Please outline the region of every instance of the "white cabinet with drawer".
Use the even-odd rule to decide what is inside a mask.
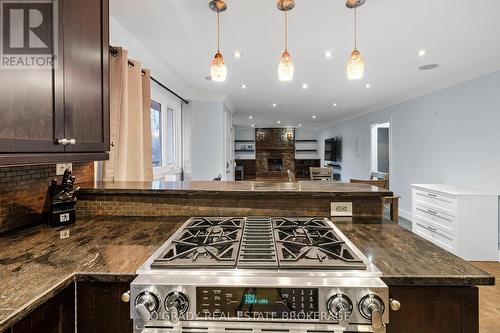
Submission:
[[[495,261],[499,260],[498,217],[498,195],[482,191],[441,184],[412,184],[412,198],[413,232],[466,260],[487,261]]]

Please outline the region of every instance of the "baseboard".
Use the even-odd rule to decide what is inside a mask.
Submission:
[[[408,211],[404,210],[400,208],[399,211],[399,215],[404,218],[410,221],[412,221],[412,213]]]

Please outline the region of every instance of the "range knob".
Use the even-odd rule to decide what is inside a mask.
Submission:
[[[164,303],[165,308],[168,313],[169,321],[173,324],[177,324],[179,321],[179,317],[183,315],[188,311],[189,307],[189,300],[187,296],[183,293],[178,291],[173,291],[166,296]]]
[[[345,322],[347,321],[352,313],[353,309],[353,304],[351,300],[346,294],[338,293],[330,298],[328,301],[327,306],[329,313],[334,319]]]
[[[142,319],[146,321],[151,319],[151,315],[157,311],[159,307],[159,300],[157,296],[153,293],[148,291],[145,291],[140,293],[137,297],[135,301],[134,306],[137,312]]]
[[[359,303],[359,310],[362,316],[367,319],[371,320],[372,327],[375,333],[383,331],[384,326],[385,326],[383,322],[382,315],[384,312],[385,308],[383,300],[378,296],[374,294],[368,294],[361,299]]]

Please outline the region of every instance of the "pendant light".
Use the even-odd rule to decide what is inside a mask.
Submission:
[[[295,0],[279,0],[277,4],[278,9],[284,12],[284,35],[285,47],[280,60],[278,68],[278,77],[280,81],[289,81],[293,80],[294,72],[294,65],[291,58],[290,54],[288,51],[288,11],[294,8],[295,4]]]
[[[347,65],[347,78],[350,80],[355,80],[362,79],[364,76],[365,65],[361,54],[357,48],[357,8],[364,4],[365,0],[347,0],[346,6],[354,10],[354,49],[352,52]]]
[[[223,55],[220,51],[220,13],[226,10],[228,6],[221,0],[213,0],[208,4],[211,10],[217,13],[217,52],[211,64],[211,77],[212,81],[218,82],[222,82],[226,81],[227,75],[227,68],[225,64]]]

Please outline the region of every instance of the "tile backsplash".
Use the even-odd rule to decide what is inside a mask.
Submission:
[[[41,223],[43,218],[43,213],[47,197],[47,190],[51,180],[56,177],[60,180],[61,176],[56,176],[56,168],[54,163],[49,165],[18,166],[12,167],[0,168],[0,233],[30,224]],[[85,162],[83,163],[73,163],[73,173],[76,177],[76,183],[88,182],[94,180],[94,162]]]

